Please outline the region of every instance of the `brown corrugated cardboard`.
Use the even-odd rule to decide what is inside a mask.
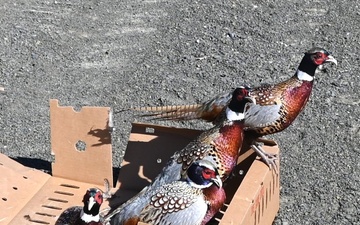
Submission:
[[[51,135],[51,142],[52,154],[55,155],[55,160],[52,165],[52,173],[54,177],[60,177],[73,180],[102,185],[104,178],[107,178],[111,184],[113,183],[112,168],[112,157],[111,140],[109,122],[109,118],[110,108],[106,107],[83,107],[78,113],[71,107],[58,106],[58,100],[50,100],[50,107]],[[87,154],[89,152],[92,154]]]
[[[109,107],[83,107],[80,112],[74,111],[72,107],[59,107],[57,100],[50,100],[50,106],[52,149],[56,159],[52,166],[53,176],[31,168],[25,167],[0,153],[0,173],[6,175],[0,178],[0,188],[5,191],[1,194],[0,211],[0,224],[27,224],[31,225],[44,224],[54,224],[58,216],[66,208],[76,205],[82,205],[82,196],[89,187],[99,186],[102,190],[104,177],[112,181],[111,144],[109,129]],[[118,198],[111,200],[109,204],[113,206],[117,205],[134,195],[152,180],[164,165],[169,157],[174,152],[181,149],[202,131],[195,130],[134,123],[132,128],[117,184],[113,190]],[[235,177],[229,181],[226,187],[227,193],[227,204],[214,221],[214,224],[264,225],[271,224],[279,208],[279,176],[269,170],[265,164],[255,158],[252,150],[244,150],[239,159],[240,163],[235,171]],[[77,149],[75,144],[79,141],[86,144],[85,151]],[[267,151],[278,154],[277,146],[270,147],[264,146]],[[96,166],[92,160],[96,158]],[[239,175],[240,169],[243,175]],[[107,206],[105,201],[103,208]]]
[[[0,176],[0,188],[1,192],[0,207],[0,224],[9,224],[11,220],[17,216],[22,209],[31,199],[43,186],[47,182],[50,177],[50,175],[44,173],[38,170],[26,167],[18,163],[4,155],[0,153],[0,172],[3,176]]]

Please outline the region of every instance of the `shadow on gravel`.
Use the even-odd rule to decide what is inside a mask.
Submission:
[[[15,161],[25,166],[37,169],[49,174],[51,174],[51,162],[45,161],[45,160],[30,158],[18,157],[16,158],[11,158]]]
[[[17,162],[23,165],[24,166],[40,170],[48,174],[52,175],[52,173],[51,162],[39,159],[30,158],[19,157],[15,158],[10,158]],[[113,167],[113,177],[114,183],[113,185],[115,186],[117,181],[120,168],[116,167]]]

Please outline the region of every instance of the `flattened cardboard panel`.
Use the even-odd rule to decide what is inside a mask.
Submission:
[[[102,185],[104,178],[107,178],[111,184],[113,184],[112,167],[112,159],[111,138],[108,125],[110,109],[109,107],[83,107],[78,113],[71,107],[60,107],[57,100],[50,100],[51,143],[52,152],[55,156],[55,162],[52,163],[52,172],[54,177],[58,177]]]
[[[94,184],[72,181],[65,179],[61,178],[51,177],[43,186],[32,198],[26,205],[9,224],[14,225],[27,225],[50,224],[54,224],[58,218],[61,213],[66,209],[73,206],[83,206],[82,200],[83,196],[88,188],[95,187]],[[104,190],[104,187],[99,185],[98,188]],[[106,207],[105,203],[102,208]]]
[[[26,167],[22,165],[2,154],[0,154],[0,174],[3,174],[0,177],[0,198],[0,224],[8,224],[30,200],[41,188],[44,184],[51,176],[38,170]]]

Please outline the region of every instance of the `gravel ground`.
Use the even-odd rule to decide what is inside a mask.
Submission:
[[[200,102],[244,83],[254,86],[263,83],[275,83],[288,78],[293,74],[305,51],[316,45],[331,51],[340,64],[336,67],[328,65],[317,77],[312,97],[305,110],[287,131],[271,136],[279,142],[281,150],[281,208],[274,224],[360,224],[360,159],[359,85],[360,19],[360,2],[356,0],[338,1],[298,1],[292,0],[265,1],[261,0],[229,1],[159,1],[143,0],[102,1],[58,0],[50,1],[28,0],[1,0],[0,15],[0,85],[4,90],[0,90],[0,152],[31,166],[47,170],[51,159],[49,129],[49,98],[58,98],[61,105],[82,106],[112,106],[116,112],[131,106],[186,104]],[[115,168],[119,166],[130,130],[130,123],[136,119],[130,112],[115,113],[115,133],[113,139]],[[160,124],[193,128],[204,128],[210,125],[194,121],[180,123],[162,122]]]

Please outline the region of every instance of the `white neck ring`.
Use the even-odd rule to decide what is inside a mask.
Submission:
[[[314,77],[305,72],[301,71],[302,70],[297,70],[297,76],[299,80],[306,81],[313,81]]]

